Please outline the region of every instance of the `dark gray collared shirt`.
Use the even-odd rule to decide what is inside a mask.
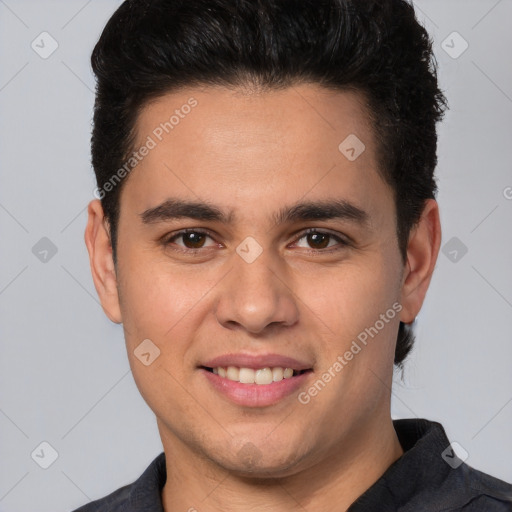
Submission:
[[[350,506],[347,512],[448,512],[452,511],[475,512],[512,512],[512,485],[481,472],[460,461],[450,447],[450,443],[441,424],[423,419],[393,420],[394,427],[404,452],[369,489]],[[89,503],[73,512],[164,512],[161,500],[161,491],[166,481],[165,453],[160,453],[135,482],[119,489],[105,498]]]

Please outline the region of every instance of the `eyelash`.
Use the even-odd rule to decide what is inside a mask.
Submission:
[[[306,249],[306,252],[312,254],[329,254],[340,250],[350,245],[349,241],[328,231],[324,231],[316,228],[311,228],[299,233],[295,243],[310,234],[319,234],[328,236],[336,240],[341,247],[325,249]],[[180,231],[164,238],[162,243],[165,247],[169,246],[173,241],[181,236],[191,233],[201,234],[210,237],[213,241],[214,237],[209,232],[200,229],[189,228]],[[188,254],[197,254],[205,248],[198,248],[194,249],[177,247],[172,249],[175,251]]]

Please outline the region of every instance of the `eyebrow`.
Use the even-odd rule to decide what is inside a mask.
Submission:
[[[368,228],[370,219],[367,212],[345,200],[336,199],[329,200],[301,202],[281,209],[271,217],[276,224],[290,223],[302,221],[340,219],[354,222]],[[173,198],[169,198],[159,205],[148,209],[140,214],[143,224],[149,224],[170,221],[182,218],[188,218],[200,221],[214,221],[229,225],[235,221],[234,211],[224,212],[216,206],[206,202],[189,201]]]

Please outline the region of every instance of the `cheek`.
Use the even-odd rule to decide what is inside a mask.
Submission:
[[[386,383],[393,363],[396,338],[399,321],[399,287],[396,281],[398,273],[392,265],[383,257],[373,257],[363,264],[350,264],[315,283],[315,288],[305,286],[301,292],[301,297],[309,297],[305,301],[307,314],[315,325],[308,330],[317,337],[319,361],[318,381],[306,390],[305,400],[310,400],[312,408],[319,418],[324,418],[331,431],[343,428],[343,415],[333,422],[330,406],[342,407],[346,415],[356,418],[370,413],[382,403],[383,394],[387,393]]]
[[[316,317],[325,323],[326,328],[334,333],[342,333],[347,336],[357,335],[360,329],[372,325],[379,319],[379,315],[385,313],[400,296],[399,292],[398,273],[377,258],[371,260],[371,265],[347,265],[327,274],[322,278],[317,277],[312,281],[316,284],[312,288],[310,280],[305,283],[298,295],[307,298],[306,303],[314,312]]]
[[[127,333],[126,339],[128,346],[132,348],[146,338],[152,339],[158,346],[175,351],[179,349],[179,344],[168,344],[169,339],[180,340],[176,333],[180,331],[183,321],[199,301],[204,293],[204,284],[193,278],[190,272],[171,269],[165,261],[157,260],[145,252],[125,252],[125,258],[119,270],[119,293],[124,326]]]
[[[399,289],[400,265],[393,252],[380,252],[376,251],[366,257],[332,270],[313,279],[304,279],[298,296],[306,298],[307,314],[312,320],[315,326],[309,330],[317,339],[318,345],[323,347],[320,358],[322,369],[328,370],[341,356],[342,372],[335,375],[351,373],[350,381],[354,384],[354,390],[369,385],[369,367],[377,374],[385,376],[394,358],[394,349],[399,322],[400,296]]]
[[[147,257],[143,251],[132,252],[126,251],[119,272],[119,290],[127,352],[134,379],[141,394],[151,409],[156,412],[169,410],[171,403],[174,411],[185,413],[186,402],[172,398],[184,395],[181,383],[185,380],[188,369],[185,363],[188,348],[194,335],[193,326],[198,303],[205,292],[204,288],[186,272],[173,271],[163,262]],[[141,354],[150,353],[149,360]]]

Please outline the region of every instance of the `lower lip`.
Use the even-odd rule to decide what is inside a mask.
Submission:
[[[294,393],[302,386],[312,373],[312,370],[295,376],[265,385],[253,384],[245,384],[227,379],[202,368],[200,370],[215,389],[235,403],[242,406],[253,407],[263,407],[275,404],[284,398]]]

